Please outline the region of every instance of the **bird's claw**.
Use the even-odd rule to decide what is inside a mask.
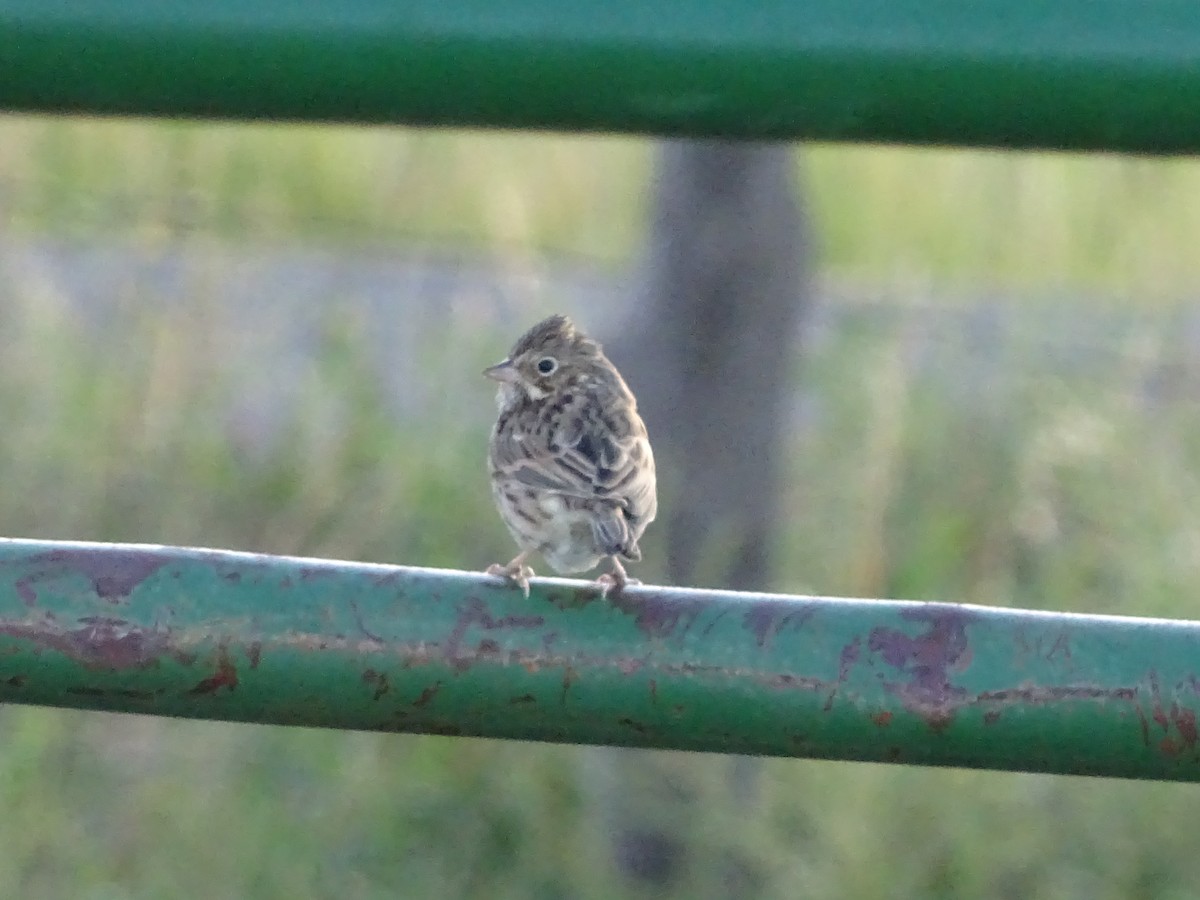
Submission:
[[[529,579],[535,576],[534,570],[529,566],[515,561],[506,566],[496,563],[489,566],[485,573],[489,575],[503,577],[521,589],[524,597],[528,598],[530,594],[530,586]]]
[[[618,573],[602,573],[595,581],[600,587],[601,596],[607,598],[613,592],[620,594],[628,584],[639,585],[643,583],[638,579],[627,576],[624,572]]]

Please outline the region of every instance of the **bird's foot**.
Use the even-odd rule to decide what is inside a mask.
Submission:
[[[524,564],[524,555],[518,557],[505,566],[497,563],[490,565],[485,574],[503,577],[521,589],[524,596],[528,599],[530,592],[529,579],[535,576],[535,572],[531,567]]]
[[[601,589],[601,596],[607,598],[610,593],[621,593],[627,584],[641,585],[641,581],[635,578],[629,577],[620,563],[614,558],[612,562],[612,572],[602,574],[595,580]]]

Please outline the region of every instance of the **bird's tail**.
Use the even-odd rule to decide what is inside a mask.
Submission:
[[[592,520],[593,532],[597,545],[606,555],[615,556],[620,555],[631,561],[640,561],[641,553],[636,537],[632,532],[622,508],[614,506],[597,512]]]

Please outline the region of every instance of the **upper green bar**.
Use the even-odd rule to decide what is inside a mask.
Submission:
[[[1200,623],[1055,614],[941,604],[803,598],[643,587],[606,601],[590,583],[536,579],[529,599],[498,579],[464,573],[159,547],[0,541],[0,700],[241,721],[1148,778],[1199,780]]]
[[[1200,148],[1200,15],[1193,0],[682,0],[668,4],[630,0],[0,0],[0,109],[558,129],[758,138],[792,138],[1192,153]]]

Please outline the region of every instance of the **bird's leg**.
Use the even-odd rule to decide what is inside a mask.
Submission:
[[[642,584],[639,580],[628,576],[619,559],[615,556],[609,556],[611,572],[602,574],[595,580],[601,587],[601,596],[606,597],[612,592],[621,593],[627,584]]]
[[[535,575],[534,570],[529,566],[524,564],[525,560],[529,556],[529,551],[523,551],[505,566],[495,563],[487,567],[486,574],[504,577],[521,589],[525,597],[529,598],[530,590],[529,579]]]

